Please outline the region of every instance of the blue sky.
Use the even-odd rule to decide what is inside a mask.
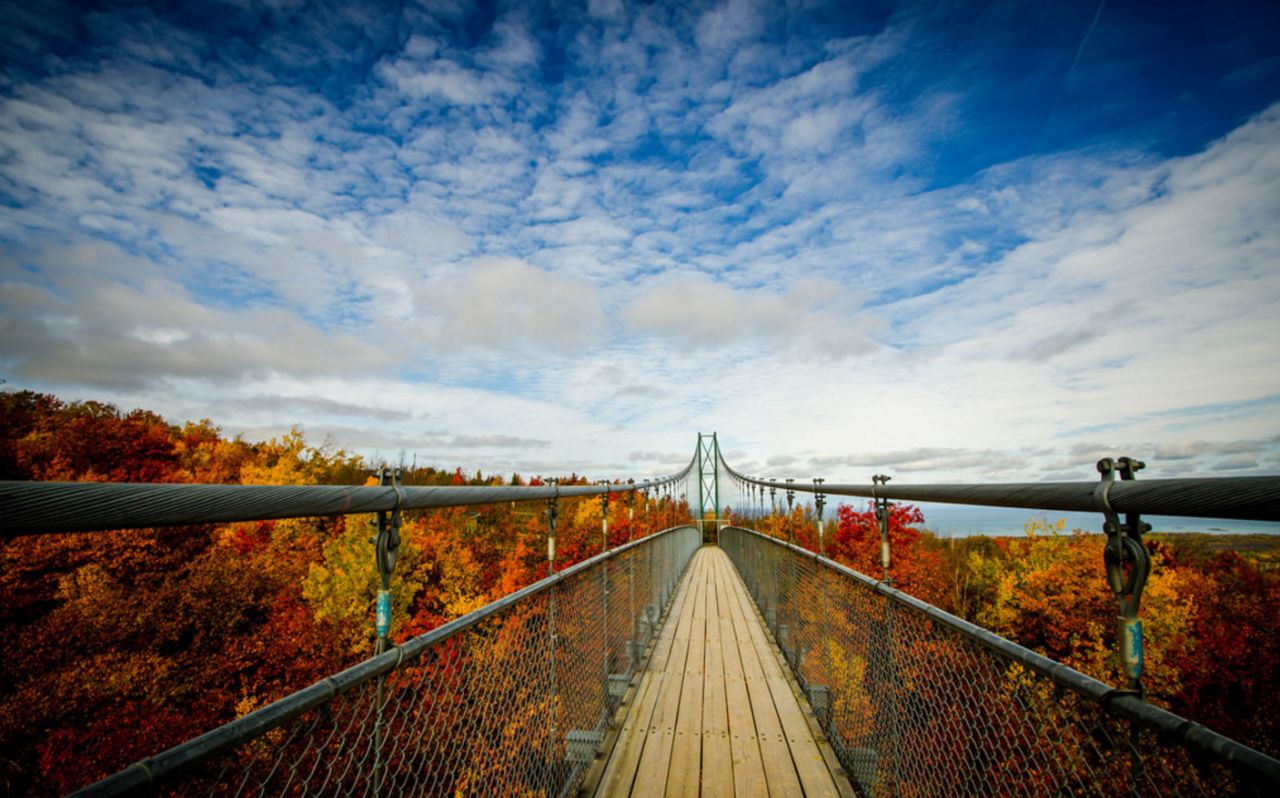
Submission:
[[[1106,453],[1144,457],[1152,475],[1280,473],[1280,223],[1280,12],[1274,3],[584,3],[308,3],[4,4],[0,40],[0,375],[9,385],[156,409],[173,419],[211,417],[229,432],[262,439],[300,424],[312,440],[393,459],[529,473],[574,469],[621,476],[666,473],[689,459],[696,431],[718,430],[730,460],[751,473],[861,481],[882,470],[907,480],[1092,478],[1092,462]]]

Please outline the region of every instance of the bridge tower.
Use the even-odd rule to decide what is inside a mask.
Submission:
[[[703,534],[704,541],[715,540],[714,533],[718,526],[720,515],[720,502],[718,482],[718,470],[720,455],[716,433],[706,434],[699,432],[697,448],[698,494],[697,515],[699,529]],[[712,535],[709,539],[705,526],[708,509],[712,512]]]

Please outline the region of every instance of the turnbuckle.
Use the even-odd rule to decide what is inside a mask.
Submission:
[[[1142,593],[1151,571],[1151,559],[1141,537],[1152,528],[1143,522],[1138,512],[1126,512],[1123,520],[1111,504],[1109,495],[1118,475],[1122,481],[1134,481],[1136,472],[1144,468],[1146,464],[1129,456],[1116,459],[1104,458],[1096,463],[1101,480],[1094,494],[1096,504],[1104,516],[1104,531],[1107,537],[1104,559],[1108,583],[1118,602],[1120,613],[1117,619],[1121,663],[1131,689],[1140,696],[1144,693],[1141,681],[1144,663],[1142,623],[1139,616]]]
[[[392,611],[391,580],[397,561],[398,550],[400,546],[401,512],[400,507],[403,498],[401,490],[402,471],[398,468],[393,471],[385,466],[379,470],[379,486],[390,486],[395,492],[395,502],[391,511],[381,510],[377,512],[374,524],[377,530],[374,540],[375,548],[375,560],[380,582],[380,589],[376,595],[375,629],[378,640],[378,650],[381,651],[390,632]]]
[[[395,504],[390,511],[377,511],[375,523],[377,531],[375,540],[376,550],[376,563],[385,590],[389,586],[389,579],[396,566],[397,556],[400,545],[401,514],[400,507],[402,500],[401,486],[402,472],[398,468],[393,471],[384,466],[379,473],[379,485],[392,487],[395,494]]]

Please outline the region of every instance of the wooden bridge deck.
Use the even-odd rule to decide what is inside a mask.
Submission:
[[[721,549],[707,547],[696,552],[632,699],[611,753],[595,785],[596,796],[853,796],[845,776],[833,773],[813,725],[732,564]]]

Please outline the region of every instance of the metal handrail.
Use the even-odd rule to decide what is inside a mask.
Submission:
[[[1192,517],[1271,521],[1280,521],[1280,476],[1252,476],[1134,480],[1113,482],[1109,488],[1108,500],[1114,512]],[[1098,482],[1049,482],[1041,483],[898,485],[823,484],[819,487],[798,481],[784,485],[787,490],[869,498],[989,506],[1056,511],[1098,512]],[[784,486],[779,482],[750,477],[737,472],[721,459],[721,467],[735,479],[756,486],[779,488]]]
[[[23,535],[222,523],[384,511],[449,507],[587,496],[650,489],[678,482],[686,476],[688,468],[674,475],[636,482],[598,485],[490,486],[296,486],[152,483],[93,483],[0,481],[0,537]]]

